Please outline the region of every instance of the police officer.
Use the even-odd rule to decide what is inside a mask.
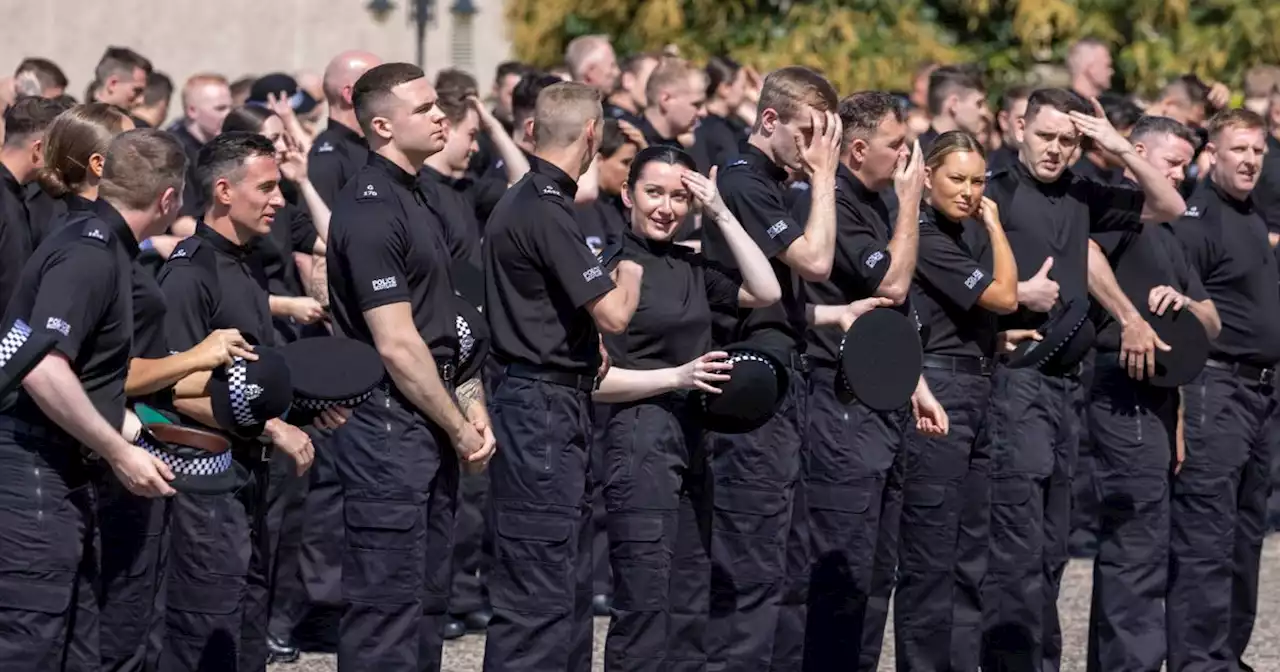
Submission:
[[[637,314],[624,334],[604,338],[612,362],[595,399],[614,402],[606,438],[604,492],[614,585],[613,616],[605,646],[606,670],[657,670],[706,666],[705,630],[710,608],[710,565],[698,522],[712,510],[698,409],[688,391],[718,392],[715,384],[729,379],[725,352],[710,352],[712,311],[766,306],[779,300],[781,291],[769,263],[721,200],[712,181],[698,173],[696,162],[681,150],[660,145],[641,152],[633,163],[623,192],[631,217],[616,258],[634,261],[646,270]],[[680,222],[694,204],[702,208],[709,224],[719,226],[742,274],[741,281],[673,240]]]
[[[696,144],[693,140],[693,131],[699,120],[706,116],[707,84],[708,78],[706,72],[679,58],[664,58],[653,71],[646,86],[647,105],[643,111],[639,128],[649,146],[664,145],[676,147],[689,146],[693,156],[699,163],[700,170],[705,172],[711,168],[706,146]]]
[[[643,148],[642,139],[632,138],[621,129],[617,120],[605,118],[597,167],[599,192],[596,198],[586,203],[579,203],[576,207],[576,217],[581,228],[586,245],[596,254],[601,254],[606,249],[617,246],[621,241],[623,233],[628,227],[627,207],[623,203],[622,192],[629,171],[638,152]]]
[[[1167,599],[1169,670],[1197,669],[1210,659],[1250,669],[1242,659],[1252,633],[1257,601],[1259,564],[1264,531],[1270,455],[1267,421],[1273,410],[1274,367],[1280,359],[1280,300],[1276,260],[1267,248],[1265,225],[1251,201],[1265,149],[1265,122],[1253,112],[1238,109],[1220,113],[1208,125],[1213,168],[1188,202],[1185,213],[1172,226],[1221,317],[1222,332],[1212,345],[1204,372],[1183,389],[1186,457],[1172,484],[1171,574]]]
[[[1017,127],[1021,161],[1012,168],[991,177],[986,194],[996,204],[1019,267],[1019,312],[1000,318],[1000,330],[1040,328],[1060,295],[1063,303],[1088,300],[1087,236],[1090,231],[1136,228],[1141,221],[1168,219],[1185,205],[1164,174],[1137,154],[1127,140],[1108,123],[1095,101],[1093,107],[1073,93],[1059,89],[1041,89],[1030,95],[1027,111]],[[1057,367],[1009,369],[997,362],[992,405],[989,412],[992,470],[991,556],[983,588],[984,620],[983,667],[1014,670],[1057,666],[1061,653],[1061,638],[1055,605],[1067,555],[1072,471],[1079,442],[1073,403],[1079,386],[1076,362],[1062,362]],[[1072,175],[1065,167],[1083,136],[1120,158],[1133,173],[1142,190],[1106,185]],[[1121,292],[1105,291],[1117,300],[1103,307],[1122,321],[1121,351],[1136,361],[1153,362],[1158,338]],[[1114,289],[1115,279],[1108,268],[1101,268],[1098,281]]]
[[[10,297],[16,288],[23,267],[34,249],[31,234],[30,214],[25,203],[25,186],[33,182],[42,164],[45,131],[57,116],[68,107],[54,100],[32,96],[21,98],[4,112],[4,142],[0,149],[0,315],[4,312]]]
[[[1091,664],[1103,669],[1160,670],[1166,654],[1164,597],[1167,587],[1170,465],[1175,463],[1178,390],[1145,383],[1145,371],[1133,377],[1119,357],[1121,326],[1108,314],[1098,320],[1097,357],[1088,413],[1094,449],[1094,485],[1100,509],[1092,513],[1100,539],[1094,580],[1089,647]],[[1210,339],[1215,339],[1222,326],[1217,313],[1171,228],[1164,224],[1133,231],[1094,233],[1090,245],[1090,265],[1111,263],[1120,288],[1132,303],[1154,313],[1186,309],[1201,321]],[[1163,171],[1175,188],[1182,180],[1185,168],[1190,163],[1196,138],[1184,125],[1165,117],[1141,117],[1130,136],[1136,152]]]
[[[291,457],[301,475],[310,466],[314,450],[305,432],[277,418],[266,421],[262,437],[232,436],[233,455],[253,476],[253,483],[237,492],[220,495],[183,494],[174,499],[172,517],[173,534],[168,572],[166,636],[160,670],[234,669],[248,672],[264,668],[268,655],[266,629],[269,554],[265,525],[266,493],[273,447]],[[167,302],[166,336],[170,350],[189,350],[218,329],[235,329],[253,342],[270,345],[274,339],[261,267],[252,260],[254,240],[270,233],[272,221],[284,202],[278,188],[280,176],[272,143],[261,135],[239,132],[219,134],[202,148],[197,173],[208,207],[193,236],[179,243],[157,277]],[[219,427],[207,397],[174,400],[173,408],[186,417],[211,427]],[[220,540],[216,553],[209,545],[209,538]]]
[[[376,55],[361,51],[346,51],[335,56],[326,67],[323,77],[323,87],[329,113],[327,127],[313,140],[308,163],[308,173],[320,196],[332,207],[339,192],[357,171],[365,165],[369,151],[353,108],[352,91],[356,82],[365,72],[383,62]]]
[[[426,158],[445,146],[444,111],[437,105],[435,89],[415,65],[392,63],[372,68],[357,81],[352,94],[355,113],[372,150],[367,164],[339,195],[334,212],[328,254],[335,325],[341,333],[376,347],[383,359],[391,380],[354,411],[352,421],[333,438],[338,472],[343,487],[345,530],[342,581],[344,604],[337,662],[344,670],[439,670],[450,575],[451,544],[459,458],[475,466],[486,463],[494,445],[479,383],[468,380],[454,397],[454,368],[458,347],[454,313],[439,307],[452,305],[453,293],[441,221],[417,186],[416,172]]]
[[[718,175],[719,190],[728,207],[770,261],[782,290],[782,300],[774,306],[731,314],[717,322],[716,345],[748,340],[790,367],[790,387],[776,415],[755,432],[736,435],[713,435],[708,439],[714,485],[715,512],[712,521],[713,604],[717,604],[708,629],[708,658],[710,666],[769,668],[771,656],[791,667],[800,663],[804,622],[804,596],[796,587],[807,574],[807,561],[794,566],[786,560],[799,549],[800,558],[807,557],[806,511],[795,495],[801,475],[801,452],[806,425],[807,397],[806,364],[803,358],[806,311],[799,277],[811,281],[825,280],[831,271],[836,227],[834,188],[841,134],[836,91],[820,74],[806,68],[788,67],[768,76],[760,98],[757,129]],[[814,203],[806,220],[796,220],[783,203],[788,169],[810,175]],[[702,227],[703,249],[708,258],[730,266],[733,260],[717,227]],[[756,530],[751,536],[739,534],[744,529]]]
[[[493,427],[501,447],[490,471],[495,561],[488,588],[495,613],[487,634],[484,668],[487,672],[589,670],[592,649],[591,590],[591,506],[594,484],[589,476],[592,437],[591,396],[602,363],[600,333],[622,334],[636,309],[643,272],[636,263],[624,260],[609,274],[583,244],[572,210],[578,180],[597,154],[603,118],[598,91],[582,84],[558,83],[541,90],[533,116],[535,153],[531,171],[502,197],[487,226],[484,254],[487,310],[491,332],[491,355],[501,369],[493,382]]]
[[[115,139],[106,151],[100,200],[61,230],[29,261],[4,322],[17,318],[57,341],[57,347],[24,380],[22,393],[0,403],[0,458],[5,476],[0,481],[0,538],[6,541],[0,567],[5,606],[0,612],[0,656],[9,670],[32,671],[99,668],[96,590],[98,564],[90,455],[104,459],[127,489],[140,496],[171,496],[173,474],[163,463],[122,438],[125,381],[133,335],[131,272],[139,241],[166,229],[178,215],[186,161],[180,145],[159,131],[129,132]],[[9,332],[2,350],[24,334]]]

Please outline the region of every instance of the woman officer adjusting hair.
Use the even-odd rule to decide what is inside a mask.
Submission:
[[[628,259],[644,268],[639,304],[626,332],[603,338],[612,362],[593,399],[616,404],[607,432],[605,497],[614,581],[614,616],[606,642],[605,668],[617,670],[624,660],[692,660],[706,657],[701,640],[709,610],[710,571],[694,513],[710,503],[710,491],[700,486],[706,471],[692,389],[717,394],[716,384],[729,380],[728,354],[710,350],[712,310],[765,307],[778,301],[782,292],[768,261],[718,195],[714,179],[700,175],[691,156],[678,149],[657,145],[641,151],[632,163],[622,196],[630,211],[630,225],[607,265]],[[740,270],[741,278],[673,241],[678,227],[695,204],[702,208],[705,220],[718,226]]]
[[[895,595],[895,637],[901,670],[977,669],[982,609],[978,588],[985,566],[989,493],[987,469],[991,456],[984,435],[997,343],[996,316],[1012,313],[1017,307],[1017,268],[994,202],[984,196],[987,163],[982,145],[966,131],[950,131],[937,137],[925,161],[925,191],[920,210],[919,251],[911,299],[922,317],[923,375],[930,389],[948,413],[950,431],[941,437],[908,431],[904,500],[900,531],[899,579]]]

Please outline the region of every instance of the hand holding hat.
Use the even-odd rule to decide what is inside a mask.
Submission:
[[[724,373],[732,370],[733,364],[728,361],[729,353],[722,351],[712,351],[702,355],[676,369],[678,389],[699,390],[711,394],[720,394],[722,390],[714,385],[731,381],[731,376]]]
[[[1156,376],[1156,350],[1167,352],[1171,350],[1170,346],[1163,341],[1148,322],[1140,316],[1136,316],[1122,326],[1120,361],[1126,368],[1130,377],[1137,380]]]
[[[120,451],[107,458],[108,463],[122,484],[134,495],[150,498],[167,497],[176,493],[169,483],[176,478],[171,469],[162,460],[136,445],[123,444]]]

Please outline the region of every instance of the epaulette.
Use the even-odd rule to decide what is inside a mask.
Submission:
[[[172,262],[186,259],[187,260],[191,259],[199,248],[202,241],[199,237],[190,236],[179,243],[169,257],[167,261]]]
[[[1204,214],[1204,209],[1197,204],[1189,205],[1181,216],[1183,218],[1201,219]]]
[[[356,199],[358,202],[365,201],[379,201],[384,199],[389,192],[388,188],[384,185],[372,180],[366,180],[363,185],[358,187],[356,191]],[[355,179],[360,179],[359,176]]]
[[[91,240],[105,246],[111,241],[112,233],[110,229],[100,220],[96,218],[90,218],[82,224],[81,234],[82,238]]]
[[[540,198],[553,201],[562,204],[566,202],[566,197],[557,185],[549,182],[542,184],[535,182],[534,186],[537,190]]]

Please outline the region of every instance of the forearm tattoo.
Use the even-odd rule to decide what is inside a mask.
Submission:
[[[308,290],[308,294],[323,306],[329,307],[329,295],[327,283],[327,261],[324,256],[314,255],[313,262]]]
[[[471,378],[457,387],[455,394],[460,409],[464,415],[469,415],[472,409],[478,406],[483,408],[485,402],[483,384],[479,378]]]

